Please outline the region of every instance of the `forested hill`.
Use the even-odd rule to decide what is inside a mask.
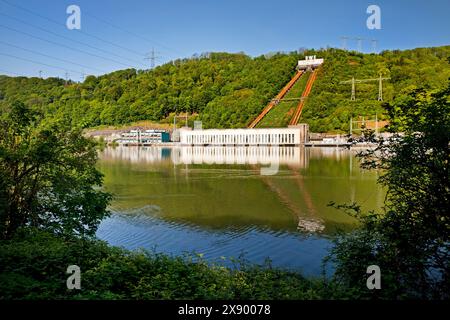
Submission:
[[[372,116],[376,113],[382,118],[381,104],[377,100],[378,82],[356,84],[357,101],[350,101],[351,86],[338,83],[343,80],[350,80],[352,76],[359,79],[377,77],[380,72],[391,79],[384,83],[384,101],[390,101],[396,96],[405,95],[416,87],[441,88],[450,76],[450,46],[433,48],[422,48],[404,51],[386,51],[378,55],[343,51],[335,49],[277,54],[252,58],[242,54],[212,53],[189,59],[177,60],[148,71],[130,69],[118,71],[98,77],[88,76],[83,83],[66,83],[61,79],[51,78],[47,79],[0,76],[0,106],[18,100],[51,116],[70,118],[73,124],[88,127],[103,125],[119,125],[141,120],[171,122],[173,113],[188,112],[195,115],[190,120],[201,119],[205,128],[217,127],[221,128],[244,127],[253,119],[289,80],[294,73],[297,60],[312,54],[325,58],[325,63],[321,69],[311,94],[305,106],[301,122],[309,123],[313,132],[347,131],[350,116]]]

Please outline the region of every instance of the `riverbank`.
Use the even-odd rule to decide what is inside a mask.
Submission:
[[[105,242],[97,240],[84,240],[77,238],[64,238],[35,230],[20,233],[12,240],[4,241],[0,247],[0,300],[23,299],[56,300],[67,299],[213,299],[295,299],[303,300],[332,298],[334,294],[329,289],[328,284],[318,279],[306,278],[300,274],[266,266],[247,265],[242,261],[236,261],[237,268],[233,269],[206,263],[200,255],[177,257],[141,251],[129,251],[115,247],[108,246]],[[70,275],[65,272],[69,265],[78,265],[81,271],[81,289],[68,290],[65,282]]]
[[[236,139],[234,144],[225,142],[226,139],[215,142],[210,139],[205,139],[205,143],[195,142],[194,143],[180,142],[179,137],[174,139],[173,134],[173,127],[170,127],[165,124],[155,124],[143,122],[138,125],[124,125],[120,127],[101,127],[84,130],[85,136],[97,139],[103,144],[111,146],[121,145],[124,146],[144,146],[148,147],[157,146],[173,147],[186,146],[195,146],[199,147],[208,146],[271,146],[294,146],[317,147],[339,147],[344,148],[359,147],[373,148],[377,143],[367,141],[361,142],[354,141],[349,143],[348,137],[340,134],[314,133],[310,133],[309,138],[300,137],[299,139],[292,136],[292,141],[288,142],[288,137],[292,134],[286,134],[285,141],[280,140],[280,143],[270,143],[270,138],[261,138],[261,143],[256,139],[251,143],[238,141],[234,135],[238,136],[242,135],[241,131],[236,132],[231,134],[229,141]],[[138,137],[138,132],[142,132],[143,136],[147,130],[161,130],[167,132],[171,136],[170,140],[153,141],[143,138],[142,141]],[[222,131],[222,133],[214,133],[212,136],[223,134],[230,134],[231,129]],[[383,133],[380,137],[387,138],[388,134]],[[266,129],[269,130],[276,130],[276,128]],[[253,131],[259,129],[249,129]],[[130,139],[130,132],[131,132],[131,137],[135,137]],[[281,130],[285,128],[277,128]]]

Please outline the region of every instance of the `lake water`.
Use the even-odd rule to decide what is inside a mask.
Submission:
[[[119,147],[105,149],[100,156],[99,168],[105,175],[105,189],[116,196],[111,206],[112,215],[101,223],[97,235],[111,244],[131,249],[143,248],[175,255],[194,252],[202,254],[206,259],[227,265],[231,264],[230,258],[242,256],[250,262],[261,264],[269,257],[274,266],[298,270],[310,275],[320,275],[322,260],[330,248],[330,236],[338,230],[350,230],[355,227],[356,222],[344,213],[326,205],[331,201],[338,203],[358,202],[365,209],[380,209],[383,203],[385,193],[376,183],[378,172],[361,170],[354,151],[333,148],[271,147]]]

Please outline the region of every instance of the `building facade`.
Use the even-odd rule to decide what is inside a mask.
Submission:
[[[250,129],[218,129],[196,130],[180,130],[180,143],[183,145],[303,145],[309,141],[309,129],[307,124],[301,124],[285,128],[272,128]]]
[[[131,130],[128,132],[122,133],[120,139],[115,140],[122,144],[154,144],[170,142],[170,134],[163,130],[147,130],[143,131],[139,130]]]
[[[300,70],[309,70],[314,69],[318,67],[323,64],[324,60],[323,58],[316,58],[315,54],[314,56],[305,56],[305,59],[303,60],[299,60],[298,62],[297,69]]]

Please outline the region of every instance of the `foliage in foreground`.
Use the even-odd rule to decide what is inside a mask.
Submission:
[[[401,131],[402,135],[395,135],[389,144],[381,142],[377,148],[362,154],[363,167],[383,169],[379,181],[387,190],[384,213],[380,214],[373,213],[363,214],[358,205],[342,206],[362,221],[362,227],[353,233],[340,236],[336,241],[336,246],[332,249],[331,259],[337,266],[334,281],[348,293],[357,298],[376,297],[391,299],[413,298],[418,299],[450,299],[450,293],[450,109],[450,81],[446,89],[436,92],[428,92],[424,90],[413,90],[408,97],[400,99],[387,107],[391,120],[391,130],[395,132]],[[370,265],[378,265],[381,270],[382,290],[367,291],[365,270]]]
[[[31,110],[22,103],[16,101],[0,109],[0,191],[0,238],[10,238],[18,228],[26,226],[38,227],[62,234],[94,235],[99,222],[107,215],[106,207],[111,196],[95,187],[102,184],[102,175],[95,167],[97,154],[94,142],[82,136],[80,129],[72,128],[62,121],[48,121],[40,113]]]
[[[78,199],[79,193],[73,193],[79,186],[90,195],[95,191],[91,186],[101,177],[86,167],[77,167],[77,156],[85,154],[83,165],[96,163],[87,140],[81,139],[79,133],[73,137],[63,135],[62,145],[55,140],[55,132],[61,134],[57,127],[49,131],[46,124],[37,125],[22,105],[12,105],[12,112],[2,117],[4,127],[0,149],[2,177],[0,181],[0,213],[10,212],[11,203],[18,201],[17,212],[24,212],[29,219],[19,226],[36,224],[59,235],[33,230],[18,232],[14,229],[12,240],[3,240],[0,247],[0,299],[277,299],[370,298],[399,299],[450,299],[450,227],[448,209],[450,205],[450,84],[446,89],[435,92],[414,89],[407,97],[402,96],[387,107],[393,131],[402,131],[403,135],[395,135],[388,145],[383,142],[376,149],[363,154],[364,167],[384,170],[379,182],[388,188],[384,214],[369,213],[364,215],[356,204],[345,207],[362,220],[362,226],[354,232],[338,237],[330,257],[336,268],[333,280],[328,282],[306,279],[299,274],[275,269],[244,265],[237,269],[212,266],[201,260],[155,254],[131,252],[107,246],[104,242],[76,237],[84,232],[73,232],[78,217],[71,215],[70,199]],[[41,166],[45,174],[39,175],[42,171],[35,172],[27,178],[53,191],[41,198],[46,201],[24,202],[22,194],[12,199],[8,198],[11,190],[16,191],[11,174],[21,170],[33,172],[35,164]],[[66,287],[66,267],[73,264],[80,266],[82,271],[82,291],[68,291]],[[30,210],[41,203],[55,204],[46,208],[66,208],[56,212],[63,220],[41,219]],[[368,290],[366,268],[370,265],[380,265],[382,285],[381,290]],[[73,207],[94,230],[99,220],[98,212],[102,212],[103,204],[100,211],[83,211],[81,207]],[[54,192],[61,195],[62,202],[51,202]],[[60,190],[58,178],[63,182],[73,182]],[[77,168],[88,170],[76,172]],[[27,193],[31,188],[23,187]]]
[[[321,299],[321,289],[318,281],[305,279],[297,273],[262,267],[244,265],[237,270],[208,264],[197,256],[173,257],[161,254],[142,252],[132,252],[109,246],[104,242],[70,237],[65,239],[40,231],[30,230],[19,233],[13,240],[4,240],[0,248],[0,300],[23,299]],[[66,268],[73,263],[81,268],[81,290],[68,290],[66,286]]]

